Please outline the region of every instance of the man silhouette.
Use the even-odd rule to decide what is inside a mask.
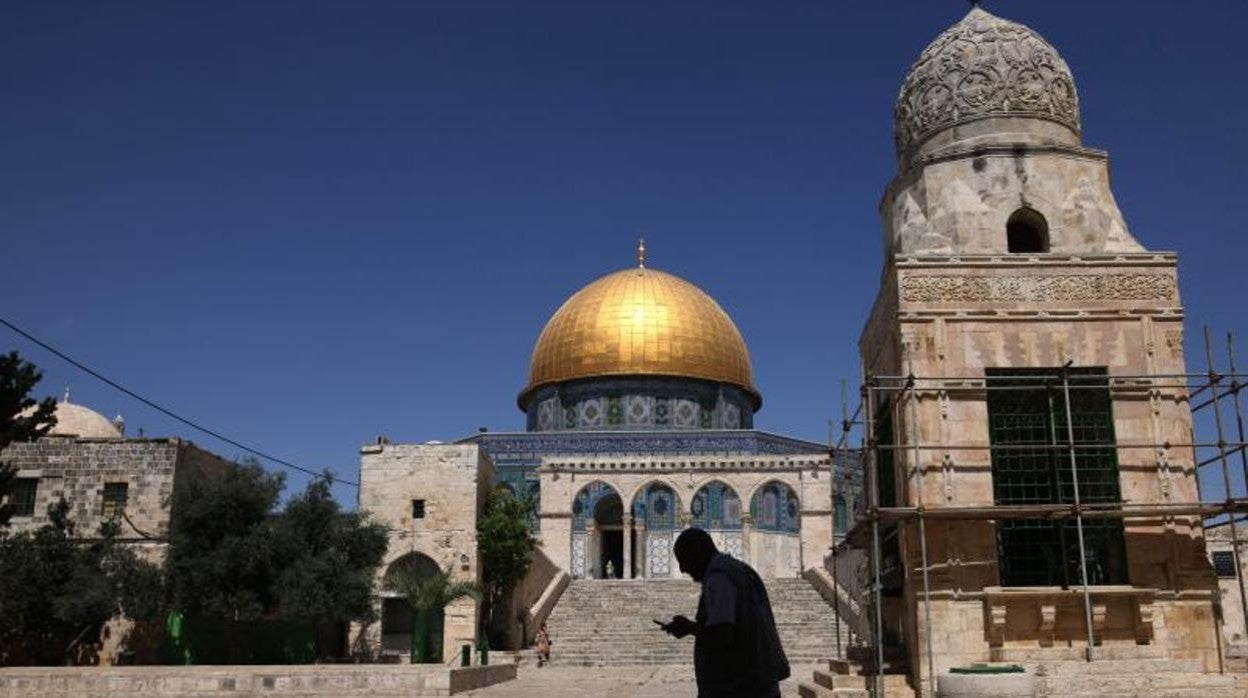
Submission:
[[[779,638],[765,586],[755,571],[745,563],[719,552],[708,533],[695,528],[683,531],[674,544],[674,552],[681,570],[702,586],[696,618],[691,620],[680,614],[661,627],[675,638],[695,635],[694,657],[699,698],[775,698],[780,696],[779,682],[790,676],[790,669]]]

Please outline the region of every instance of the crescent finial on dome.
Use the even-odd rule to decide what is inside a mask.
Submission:
[[[637,251],[638,259],[638,269],[645,269],[646,255],[646,248],[644,235],[643,237],[639,237],[639,242]]]

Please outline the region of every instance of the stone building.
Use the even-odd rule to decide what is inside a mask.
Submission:
[[[230,463],[216,455],[180,438],[137,438],[124,436],[124,422],[119,417],[112,421],[84,406],[69,402],[68,392],[56,407],[57,424],[44,437],[34,441],[9,444],[0,457],[18,470],[9,501],[16,508],[9,527],[14,532],[33,530],[47,524],[47,507],[63,497],[70,506],[70,517],[78,536],[92,536],[106,520],[120,524],[119,539],[133,545],[153,562],[163,558],[171,516],[174,490],[188,478],[202,477],[223,471]]]
[[[762,398],[754,383],[749,354],[740,332],[720,306],[699,288],[673,275],[646,267],[642,244],[638,266],[603,276],[571,296],[550,318],[535,344],[527,384],[517,399],[526,419],[526,432],[481,432],[452,444],[370,444],[362,450],[360,508],[392,527],[390,562],[417,559],[424,569],[450,569],[465,578],[479,578],[474,524],[487,491],[501,489],[536,500],[540,577],[523,583],[517,611],[528,635],[557,601],[566,580],[679,578],[671,547],[676,534],[695,525],[709,530],[723,549],[752,563],[764,576],[792,578],[821,565],[833,539],[833,523],[843,532],[858,488],[853,469],[833,468],[827,446],[752,429]],[[444,649],[449,659],[457,644],[471,639],[476,610],[467,601],[449,609]],[[405,651],[405,624],[397,609],[365,636],[386,651]]]
[[[1191,508],[1199,499],[1189,443],[1192,423],[1186,388],[1154,376],[1185,374],[1182,317],[1174,253],[1147,250],[1132,236],[1111,192],[1107,153],[1084,145],[1074,76],[1055,49],[1033,30],[976,8],[927,46],[906,76],[894,110],[898,171],[882,200],[884,267],[880,290],[859,340],[870,397],[866,417],[873,428],[875,491],[879,506],[905,512],[881,519],[880,586],[885,646],[908,658],[909,672],[923,683],[951,667],[990,660],[1035,661],[1082,656],[1165,658],[1215,672],[1220,668],[1216,581],[1206,559],[1201,519],[1193,515],[1117,516],[1113,511],[1162,505]],[[1047,505],[1070,510],[1076,470],[1081,503],[1112,513],[1098,518],[1034,514]],[[925,509],[925,542],[914,511]]]

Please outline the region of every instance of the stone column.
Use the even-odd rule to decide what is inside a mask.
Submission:
[[[586,524],[586,578],[598,578],[599,572],[597,568],[598,564],[598,547],[596,522],[591,519]]]
[[[756,569],[755,564],[751,554],[751,540],[753,528],[753,516],[747,513],[742,515],[742,525],[741,529],[742,541],[742,556],[745,562]]]
[[[643,578],[648,577],[647,564],[647,543],[645,522],[644,519],[635,522],[636,532],[635,534],[639,542],[638,547],[638,558],[637,562],[639,570],[638,577]]]
[[[632,556],[632,549],[633,535],[632,524],[633,522],[631,513],[624,513],[622,516],[623,532],[623,579],[633,579]]]

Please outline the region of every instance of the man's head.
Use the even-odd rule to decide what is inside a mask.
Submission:
[[[682,532],[676,540],[673,549],[681,571],[687,574],[696,582],[701,582],[705,574],[707,567],[718,551],[712,539],[706,531],[696,528],[691,528]]]

